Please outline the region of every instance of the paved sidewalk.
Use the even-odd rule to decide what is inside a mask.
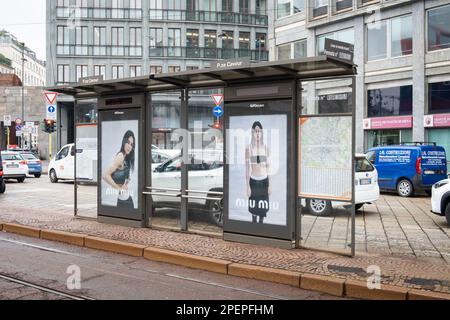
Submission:
[[[133,243],[201,256],[222,259],[238,263],[288,270],[309,274],[332,276],[340,279],[366,281],[368,276],[366,272],[367,268],[374,265],[381,269],[382,277],[382,283],[409,288],[421,289],[445,293],[450,293],[450,265],[441,260],[437,261],[405,257],[394,257],[381,254],[366,254],[360,255],[355,258],[348,258],[333,254],[306,250],[286,250],[261,246],[250,245],[226,242],[220,239],[197,235],[146,229],[136,229],[118,226],[100,224],[94,221],[76,219],[67,214],[40,208],[36,206],[25,210],[25,203],[23,207],[0,207],[0,221],[4,223],[15,223],[44,229],[66,231]]]

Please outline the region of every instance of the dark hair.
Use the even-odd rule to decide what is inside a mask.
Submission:
[[[255,130],[258,126],[262,131],[263,129],[262,124],[258,121],[257,121],[253,124],[252,129],[253,130]]]
[[[125,134],[122,141],[120,153],[122,153],[125,157],[124,161],[127,167],[130,168],[130,172],[134,170],[135,162],[135,151],[136,141],[135,136],[133,132],[129,130]],[[129,142],[129,138],[133,138],[133,148],[130,154],[128,155],[126,154],[125,149],[125,145]]]

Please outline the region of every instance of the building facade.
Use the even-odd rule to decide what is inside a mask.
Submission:
[[[221,59],[248,58],[254,61],[268,61],[267,40],[268,17],[267,12],[267,0],[82,0],[48,0],[47,5],[47,79],[49,85],[76,83],[81,78],[92,76],[101,76],[104,80],[132,77],[148,74],[169,73],[210,67],[216,61]],[[60,138],[60,145],[73,142],[73,133],[70,129],[75,120],[72,116],[73,112],[73,102],[68,97],[59,97],[61,126],[63,134]]]
[[[435,142],[450,150],[450,0],[371,0],[272,0],[268,5],[270,57],[271,60],[311,56],[323,54],[325,37],[354,44],[354,59],[358,72],[355,91],[356,101],[357,151],[362,152],[378,145],[417,141],[424,142]],[[303,89],[309,92],[302,105],[308,110],[312,108],[323,113],[343,111],[350,100],[344,86],[327,85],[323,83],[307,83]]]
[[[8,65],[4,64],[1,64],[0,62],[0,74],[12,74],[14,73],[14,69]]]
[[[25,46],[23,47],[17,38],[4,30],[0,30],[0,53],[11,61],[11,67],[16,75],[22,79],[24,86],[40,86],[42,87],[46,85],[46,63],[38,59],[35,52]],[[22,76],[22,66],[24,70]]]

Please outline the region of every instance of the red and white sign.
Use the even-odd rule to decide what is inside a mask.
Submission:
[[[49,104],[50,105],[54,105],[55,102],[58,95],[58,93],[52,92],[44,92],[44,95],[46,99]]]
[[[15,121],[16,125],[21,125],[22,123],[22,119],[21,118],[17,118]]]
[[[397,116],[395,117],[390,117],[372,118],[363,120],[363,126],[364,130],[390,129],[401,129],[412,128],[413,122],[413,116]]]
[[[221,106],[221,103],[222,105],[224,99],[224,95],[222,94],[215,94],[211,96],[214,101],[214,102],[216,105],[217,106]]]
[[[424,118],[424,127],[430,128],[431,127],[450,127],[450,114],[438,114],[434,115],[426,115]]]

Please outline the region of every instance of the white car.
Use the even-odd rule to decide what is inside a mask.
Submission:
[[[189,206],[208,212],[212,222],[219,226],[223,226],[223,197],[221,194],[223,191],[223,151],[214,152],[208,151],[199,151],[190,155],[190,163],[188,166],[189,173],[188,178],[190,190],[197,192],[189,194]],[[152,177],[152,185],[155,187],[170,190],[181,190],[181,179],[182,157],[177,156],[158,166],[154,170]],[[160,194],[152,196],[154,208],[179,208],[180,204],[180,198],[176,197],[164,196],[164,193],[175,194],[171,191],[154,189],[155,193]]]
[[[432,190],[431,204],[432,206],[432,213],[436,214],[440,216],[445,216],[448,224],[450,227],[450,179],[445,179],[433,185]]]
[[[26,160],[18,152],[6,151],[2,151],[1,154],[3,169],[3,178],[7,180],[10,179],[14,179],[21,183],[25,181],[28,170],[28,166]]]
[[[49,164],[48,172],[51,183],[56,183],[60,180],[74,180],[75,152],[75,148],[74,144],[70,144],[63,147]],[[97,166],[97,150],[78,150],[77,161],[77,178],[89,181],[95,181]],[[162,163],[171,158],[169,154],[164,153],[163,150],[154,149],[152,145],[152,168],[154,169]]]
[[[378,200],[380,195],[380,191],[378,183],[378,174],[376,168],[369,162],[364,154],[357,154],[355,157],[356,162],[355,175],[355,198],[356,210],[360,210],[364,205],[372,203]],[[325,216],[331,213],[333,208],[341,206],[348,206],[348,204],[340,202],[334,202],[323,200],[308,199],[306,202],[306,206],[310,213],[317,216]],[[304,205],[305,201],[301,204]]]

